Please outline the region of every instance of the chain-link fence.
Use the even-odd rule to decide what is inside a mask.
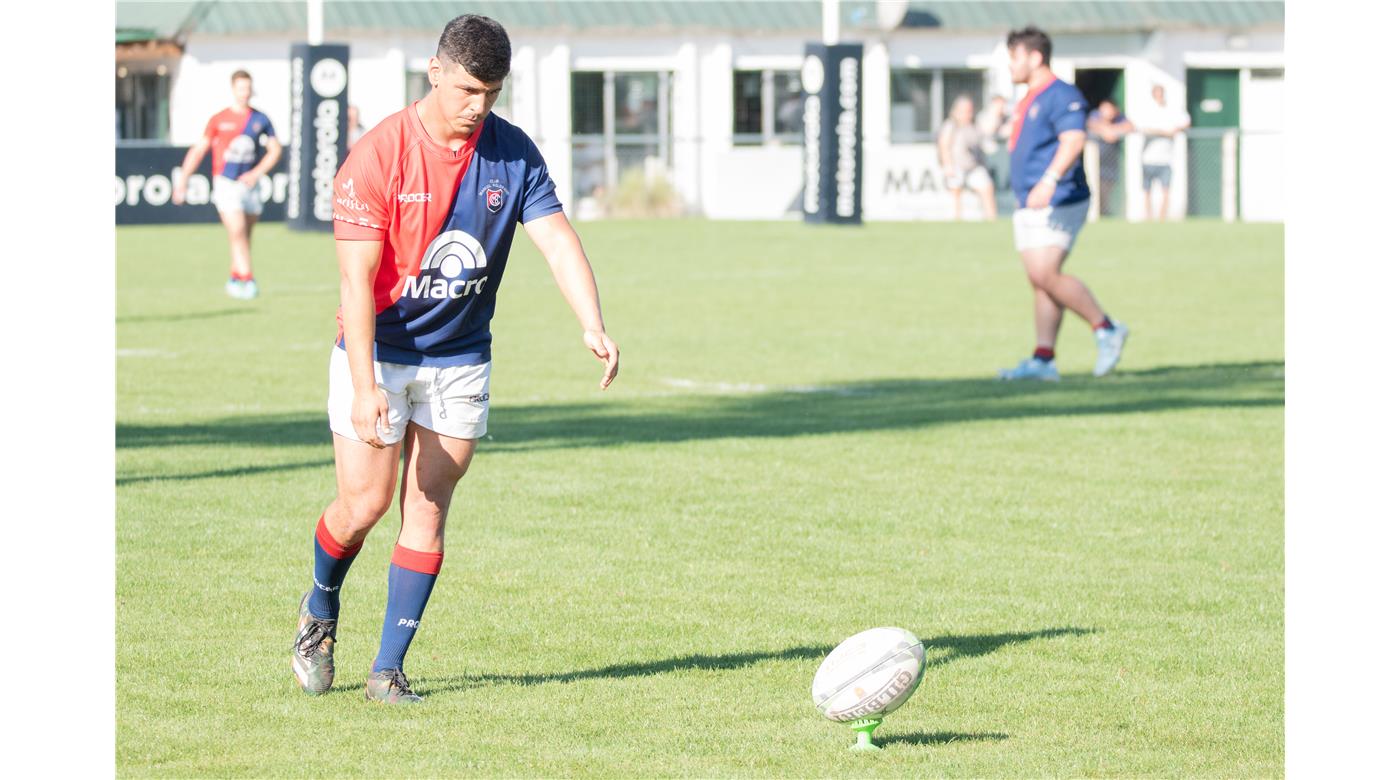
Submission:
[[[1092,218],[1119,217],[1134,220],[1180,219],[1185,217],[1261,220],[1281,220],[1283,215],[1282,184],[1278,174],[1283,164],[1283,135],[1278,132],[1248,132],[1235,128],[1193,128],[1171,139],[1171,161],[1164,165],[1145,164],[1143,152],[1148,139],[1141,134],[1130,134],[1114,145],[1091,140],[1086,146],[1084,160],[1093,195]]]

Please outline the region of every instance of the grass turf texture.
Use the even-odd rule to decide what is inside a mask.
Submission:
[[[310,578],[313,523],[335,489],[323,400],[339,285],[330,238],[259,226],[254,244],[261,299],[244,303],[223,297],[226,245],[218,226],[118,229],[117,765],[122,776],[930,776],[1279,776],[1283,757],[1283,451],[1282,228],[1247,224],[1089,225],[1069,265],[1133,331],[1119,374],[1093,381],[1090,330],[1068,315],[1060,344],[1061,385],[1008,385],[987,379],[1032,349],[1031,299],[1012,249],[1009,224],[879,224],[858,228],[664,221],[585,224],[580,228],[600,279],[608,325],[624,349],[622,377],[607,393],[543,262],[522,232],[497,306],[491,430],[453,503],[445,565],[405,668],[428,705],[405,712],[363,702],[363,682],[377,647],[396,510],[371,534],[345,585],[335,690],[317,699],[298,693],[288,666],[296,604]],[[931,667],[919,691],[875,733],[882,754],[848,754],[852,732],[819,717],[808,692],[819,659],[846,636],[877,625],[902,625],[927,640]]]

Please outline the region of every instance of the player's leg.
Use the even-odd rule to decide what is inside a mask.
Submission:
[[[1104,311],[1089,288],[1078,278],[1062,272],[1063,266],[1083,221],[1080,211],[1088,209],[1086,201],[1078,205],[1062,207],[1049,220],[1045,243],[1050,245],[1023,251],[1023,262],[1032,285],[1045,292],[1058,304],[1073,311],[1090,324],[1095,338],[1097,353],[1094,376],[1103,376],[1112,370],[1119,362],[1128,333],[1126,325],[1112,320]]]
[[[1034,356],[1046,360],[1053,360],[1059,332],[1063,317],[1064,307],[1055,301],[1046,291],[1033,286],[1034,312],[1037,346]]]
[[[393,502],[409,404],[404,388],[415,368],[383,363],[375,363],[377,385],[388,401],[390,430],[379,433],[388,446],[378,450],[357,439],[350,417],[354,393],[345,350],[333,347],[330,361],[328,411],[336,467],[337,493],[318,521],[313,538],[312,586],[299,607],[297,632],[292,655],[293,670],[304,691],[317,694],[329,689],[334,676],[333,656],[340,605],[340,589],[365,537]]]
[[[1105,320],[1104,311],[1087,286],[1078,278],[1062,272],[1062,267],[1068,256],[1068,251],[1057,246],[1044,246],[1022,251],[1022,258],[1027,276],[1032,286],[1047,293],[1058,304],[1073,311],[1093,326],[1097,326]]]
[[[229,292],[232,297],[243,297],[242,285],[251,276],[251,264],[248,237],[247,215],[240,209],[219,210],[220,220],[225,228],[230,249]]]
[[[960,186],[948,188],[952,199],[953,211],[953,221],[961,221],[961,216],[962,196],[963,188]]]
[[[380,645],[366,687],[366,698],[387,703],[415,703],[420,700],[412,691],[403,673],[404,658],[417,631],[443,561],[445,526],[453,492],[470,465],[477,440],[444,436],[414,423],[409,426],[405,442],[404,472],[401,490],[402,525],[394,550],[388,577],[388,592]]]
[[[254,276],[251,258],[251,243],[253,230],[259,219],[263,208],[258,186],[243,188],[242,207],[245,217],[244,244],[246,248],[246,266],[244,280],[243,297],[250,299],[258,296],[258,286]]]
[[[244,244],[247,248],[247,262],[244,289],[244,297],[249,299],[257,297],[259,291],[252,267],[251,252],[251,245],[254,228],[259,220],[261,211],[253,212],[245,212]]]
[[[413,703],[418,701],[403,673],[404,657],[417,631],[443,559],[445,525],[454,489],[469,467],[477,440],[486,434],[489,394],[490,363],[477,365],[435,368],[423,367],[409,390],[413,403],[405,444],[404,473],[400,495],[402,523],[389,574],[389,588],[380,648],[366,686],[366,698],[387,703]]]
[[[1164,178],[1161,190],[1161,199],[1159,208],[1158,221],[1167,222],[1170,199],[1170,188],[1169,179]]]
[[[326,508],[317,524],[313,538],[313,570],[312,587],[303,597],[298,613],[297,633],[293,648],[292,665],[295,676],[305,693],[317,694],[328,691],[334,679],[334,647],[340,607],[340,589],[364,539],[392,503],[402,445],[398,443],[379,449],[339,434],[333,434],[338,494]]]

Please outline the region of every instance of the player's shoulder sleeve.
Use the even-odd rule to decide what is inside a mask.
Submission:
[[[556,188],[543,157],[534,141],[522,130],[499,117],[494,117],[497,124],[496,132],[500,135],[502,143],[517,151],[518,156],[524,163],[524,176],[518,221],[522,224],[564,210],[557,195]]]
[[[1077,130],[1081,131],[1085,130],[1087,111],[1087,101],[1079,89],[1062,81],[1055,97],[1055,109],[1052,113],[1052,122],[1056,134]]]
[[[333,206],[334,234],[337,239],[360,240],[384,240],[388,229],[389,213],[388,183],[394,178],[390,167],[397,164],[398,156],[394,154],[393,139],[388,133],[368,134],[352,147],[346,160],[335,176]]]
[[[208,139],[212,139],[217,135],[219,118],[223,112],[220,111],[211,116],[207,122],[203,134],[204,138]]]
[[[257,125],[254,129],[254,136],[264,135],[269,136],[275,136],[275,132],[269,116],[260,111],[254,111]]]

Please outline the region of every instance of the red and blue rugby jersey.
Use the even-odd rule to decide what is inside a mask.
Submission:
[[[400,364],[446,366],[482,364],[491,360],[489,327],[516,226],[563,210],[538,147],[522,130],[489,113],[468,143],[455,152],[432,141],[416,113],[416,103],[380,123],[357,142],[336,176],[334,214],[336,239],[384,241],[381,258],[374,282],[376,359]],[[336,340],[343,348],[343,326]]]
[[[1010,143],[1011,173],[1010,182],[1019,206],[1024,207],[1029,193],[1044,175],[1058,150],[1060,134],[1070,130],[1084,131],[1087,111],[1087,101],[1076,87],[1054,78],[1038,90],[1030,92],[1017,104]],[[1061,177],[1051,201],[1052,206],[1077,202],[1090,196],[1081,155]]]
[[[265,114],[254,109],[240,110],[229,108],[214,115],[206,125],[204,136],[211,141],[213,175],[234,179],[251,169],[260,161],[264,154],[263,139],[275,135],[270,120]]]

